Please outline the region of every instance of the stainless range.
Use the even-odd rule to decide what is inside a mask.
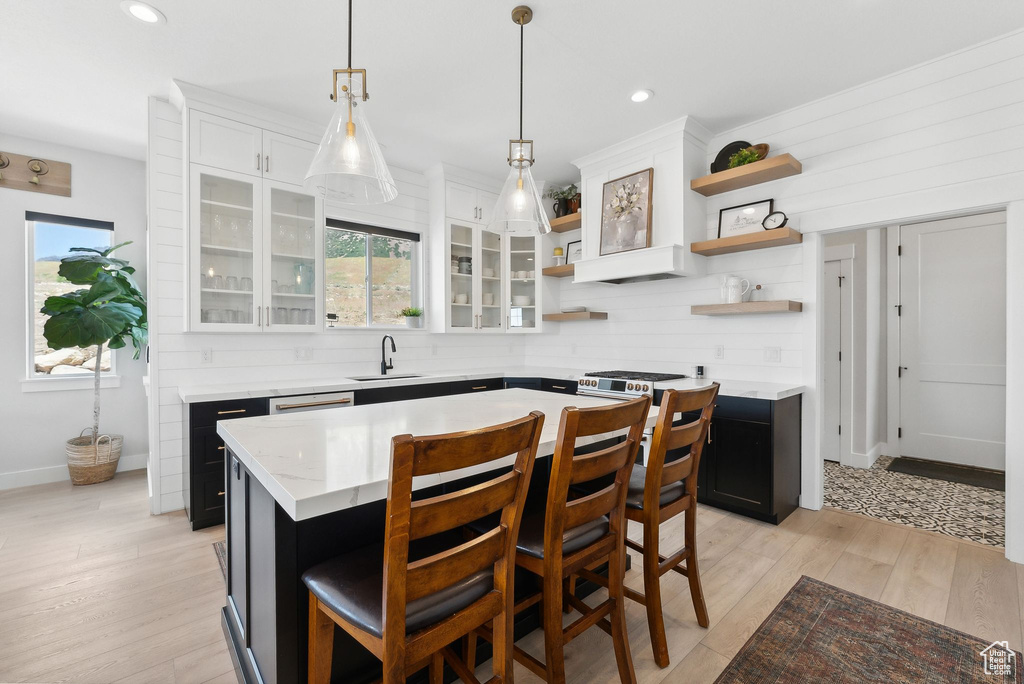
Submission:
[[[645,395],[654,395],[654,383],[686,378],[689,376],[681,374],[651,373],[632,371],[612,370],[614,371],[587,372],[578,382],[577,394],[612,398],[629,399]]]

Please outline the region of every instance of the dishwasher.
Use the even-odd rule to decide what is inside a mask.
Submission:
[[[269,413],[272,415],[293,413],[349,407],[354,405],[354,391],[329,393],[275,398],[270,399],[270,408]]]

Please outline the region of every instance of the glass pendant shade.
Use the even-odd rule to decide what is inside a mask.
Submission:
[[[306,176],[306,187],[328,200],[350,205],[365,205],[389,202],[398,196],[397,188],[365,115],[366,102],[351,86],[350,78],[348,88],[339,92],[338,104]]]
[[[492,231],[522,236],[544,234],[551,231],[550,223],[542,208],[540,196],[531,172],[532,163],[520,149],[514,149],[510,172],[503,186],[492,215],[492,220],[488,227]]]

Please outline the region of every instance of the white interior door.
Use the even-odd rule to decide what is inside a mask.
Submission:
[[[824,431],[822,445],[822,459],[846,464],[849,460],[851,436],[850,404],[849,351],[844,363],[843,355],[850,345],[850,287],[843,285],[851,270],[849,259],[826,261],[824,267],[824,343],[823,347],[825,371],[823,385],[825,403],[824,412]],[[845,435],[843,428],[846,423]]]
[[[900,452],[903,456],[996,469],[1005,469],[1006,255],[1005,214],[1001,212],[900,227]]]

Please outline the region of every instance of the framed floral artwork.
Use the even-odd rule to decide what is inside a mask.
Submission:
[[[600,235],[600,256],[650,247],[651,243],[651,224],[653,168],[649,168],[608,182],[603,185],[601,230]]]

